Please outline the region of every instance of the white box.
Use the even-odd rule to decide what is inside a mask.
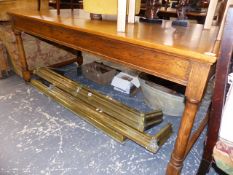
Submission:
[[[130,94],[131,90],[136,87],[139,88],[140,86],[140,84],[138,78],[122,72],[120,72],[120,73],[116,75],[113,79],[111,83],[112,86],[114,86],[114,89],[121,92],[128,94]]]

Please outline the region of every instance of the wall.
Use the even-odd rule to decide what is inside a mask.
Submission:
[[[37,0],[0,0],[0,21],[8,21],[9,19],[8,14],[7,16],[7,11],[17,8],[17,9],[22,8],[26,8],[35,9],[36,11],[37,7]],[[48,9],[48,0],[41,0],[41,9]]]

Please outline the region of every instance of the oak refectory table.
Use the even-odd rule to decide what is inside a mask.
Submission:
[[[69,10],[61,10],[61,13],[58,17],[56,10],[44,11],[18,10],[9,13],[11,17],[19,52],[19,58],[23,72],[23,77],[25,81],[30,81],[30,72],[28,68],[22,41],[21,34],[23,32],[81,51],[86,51],[101,56],[107,60],[125,65],[130,67],[156,76],[186,86],[185,97],[186,95],[185,108],[181,121],[174,149],[171,154],[171,158],[168,164],[166,174],[171,175],[180,174],[183,164],[183,162],[193,143],[195,136],[191,136],[191,132],[196,113],[198,109],[209,75],[217,60],[218,44],[216,44],[216,38],[218,30],[217,27],[213,27],[209,30],[203,30],[203,26],[199,24],[191,24],[187,27],[175,27],[175,29],[167,29],[158,24],[150,24],[142,23],[128,24],[125,33],[117,33],[116,28],[116,21],[105,20],[101,21],[90,20],[88,15],[81,10],[76,10],[72,12]]]

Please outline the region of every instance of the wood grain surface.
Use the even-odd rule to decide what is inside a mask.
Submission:
[[[40,12],[33,10],[21,11],[23,10],[15,10],[10,12],[10,14],[26,19],[32,19],[35,21],[39,21],[45,24],[52,24],[57,26],[61,26],[68,29],[72,29],[77,31],[81,31],[109,38],[134,44],[142,45],[142,46],[185,56],[197,59],[214,63],[216,61],[216,57],[205,53],[212,53],[215,43],[218,27],[213,27],[209,30],[203,30],[203,25],[197,24],[191,24],[187,27],[176,26],[174,31],[169,29],[165,29],[162,25],[156,24],[138,23],[132,24],[128,24],[125,33],[117,33],[116,28],[116,21],[112,21],[108,20],[98,21],[90,20],[89,13],[86,13],[82,10],[75,10],[73,13],[69,10],[61,10],[61,15],[57,17],[56,10],[44,10]]]

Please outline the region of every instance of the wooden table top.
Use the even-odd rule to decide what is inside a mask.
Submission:
[[[89,15],[82,10],[75,10],[72,15],[71,10],[61,10],[61,15],[57,17],[56,10],[46,10],[38,12],[39,11],[25,10],[15,10],[8,13],[12,16],[19,16],[25,18],[29,18],[35,20],[40,21],[46,24],[52,24],[66,28],[89,33],[134,44],[140,45],[144,47],[155,49],[159,51],[175,54],[190,58],[195,59],[206,62],[213,63],[216,61],[216,38],[218,30],[218,27],[213,27],[209,30],[203,30],[203,25],[197,24],[191,24],[187,27],[176,26],[171,29],[165,29],[162,25],[158,24],[150,24],[138,22],[134,24],[127,24],[126,33],[117,33],[116,28],[116,21],[111,20],[107,20],[99,21],[90,20]]]

